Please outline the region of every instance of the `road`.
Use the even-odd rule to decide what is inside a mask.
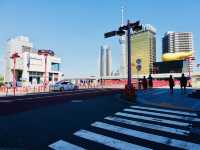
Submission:
[[[58,103],[30,109],[0,116],[0,127],[1,131],[0,138],[0,148],[17,149],[31,149],[40,150],[51,149],[59,150],[64,149],[69,150],[73,149],[80,150],[88,149],[95,150],[106,150],[119,149],[123,150],[148,149],[170,150],[177,149],[200,149],[200,137],[191,131],[194,127],[199,125],[200,117],[197,112],[186,111],[148,106],[142,106],[141,104],[131,103],[121,99],[119,95],[116,92],[108,95],[88,97],[87,99],[78,97]]]

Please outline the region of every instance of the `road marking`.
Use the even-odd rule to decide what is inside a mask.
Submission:
[[[163,119],[152,117],[148,117],[137,115],[136,115],[125,113],[117,112],[119,113],[115,113],[115,115],[127,117],[137,119],[141,119],[151,121],[163,123],[176,125],[180,126],[184,126],[186,127],[192,124],[189,123],[186,123],[182,122],[169,120],[165,119]]]
[[[162,117],[174,118],[175,119],[180,119],[188,121],[200,121],[200,118],[195,118],[183,116],[174,115],[166,114],[155,112],[151,112],[143,110],[129,109],[124,109],[124,111],[133,112],[137,113],[141,113],[151,115]]]
[[[85,149],[75,145],[68,142],[62,141],[64,140],[60,140],[54,143],[49,145],[49,147],[55,150],[87,150]]]
[[[186,112],[180,111],[166,109],[154,108],[149,107],[137,106],[131,106],[131,108],[136,108],[149,110],[153,110],[162,112],[173,113],[184,115],[193,116],[199,116],[195,113]]]
[[[152,129],[166,132],[175,134],[184,135],[188,135],[190,132],[186,130],[178,129],[164,126],[158,125],[147,123],[136,121],[134,121],[130,120],[117,117],[108,117],[104,118],[104,119],[117,122],[126,124],[131,125],[138,126],[140,127]]]
[[[90,131],[84,130],[80,130],[76,132],[75,131],[74,135],[81,137],[85,139],[93,141],[110,147],[115,148],[119,150],[150,150],[150,149],[145,147],[133,144],[123,141],[116,139],[110,137],[95,133]]]
[[[92,124],[92,126],[106,130],[122,134],[134,137],[140,138],[146,140],[163,144],[176,147],[179,148],[190,150],[195,150],[200,149],[200,144],[197,144],[190,142],[179,140],[174,139],[158,135],[147,133],[130,129],[125,128],[117,126],[104,123],[100,122],[96,122]]]
[[[82,100],[72,100],[71,102],[77,103],[84,102]]]

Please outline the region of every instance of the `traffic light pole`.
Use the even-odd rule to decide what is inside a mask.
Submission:
[[[128,44],[127,42],[128,48],[128,77],[127,84],[129,90],[131,87],[131,77],[132,79],[131,70],[131,39],[130,26],[130,22],[128,19],[127,28],[128,26],[127,35],[127,40]]]

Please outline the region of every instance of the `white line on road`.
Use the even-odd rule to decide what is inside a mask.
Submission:
[[[186,127],[192,124],[182,122],[169,120],[165,119],[163,119],[152,117],[148,117],[137,115],[136,115],[125,113],[117,112],[119,113],[115,113],[115,115],[127,117],[136,119],[140,119],[145,120],[157,122],[169,124],[181,126],[185,126]]]
[[[131,106],[131,108],[145,109],[148,110],[153,110],[162,112],[173,113],[184,115],[193,116],[197,116],[197,114],[195,113],[186,112],[174,110],[165,109],[157,108],[146,107],[140,106]]]
[[[60,140],[54,143],[49,145],[49,147],[55,150],[87,150],[85,149],[75,145],[68,142],[62,141],[64,140]]]
[[[124,111],[132,112],[137,113],[139,113],[151,115],[162,117],[174,118],[175,119],[180,119],[188,121],[200,121],[200,118],[187,117],[185,116],[172,115],[164,113],[152,112],[147,111],[143,110],[129,109],[124,109]]]
[[[84,130],[80,130],[76,132],[75,131],[74,135],[81,137],[85,139],[93,141],[110,147],[115,148],[119,150],[151,150],[148,148],[137,145],[133,144],[123,141],[116,139],[110,137],[95,133],[90,131]]]
[[[117,117],[108,117],[104,118],[104,119],[117,122],[126,124],[131,125],[138,126],[140,127],[152,129],[166,132],[175,134],[184,135],[188,135],[190,132],[189,131],[175,128],[168,127],[164,126],[158,125],[147,123],[136,121],[134,121],[130,120]]]
[[[195,150],[200,149],[200,144],[197,144],[190,142],[174,139],[162,136],[148,133],[143,132],[134,130],[121,127],[104,123],[100,122],[96,122],[92,124],[92,126],[106,130],[122,134],[126,135],[143,139],[150,141],[167,145],[172,146],[179,148],[190,150]]]

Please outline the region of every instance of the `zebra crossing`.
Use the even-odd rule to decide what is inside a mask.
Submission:
[[[116,112],[115,114],[106,117],[99,121],[92,123],[89,127],[85,129],[81,129],[72,134],[72,138],[68,138],[68,140],[60,139],[47,146],[50,148],[56,150],[81,150],[96,149],[94,150],[103,149],[108,149],[131,150],[147,150],[154,149],[171,150],[175,149],[200,150],[200,137],[194,136],[190,129],[192,128],[193,124],[200,124],[200,118],[198,114],[194,112],[188,112],[177,110],[139,106],[130,106],[129,108],[125,108],[120,112]]]

